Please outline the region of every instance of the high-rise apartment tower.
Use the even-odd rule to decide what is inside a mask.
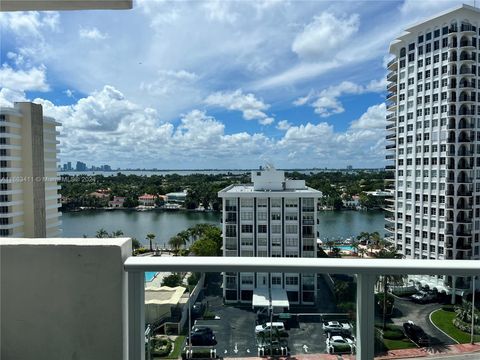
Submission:
[[[406,258],[433,259],[479,259],[480,209],[480,84],[479,80],[480,10],[466,4],[405,29],[404,33],[391,43],[390,51],[395,57],[388,63],[387,130],[387,159],[396,162],[386,168],[394,171],[395,196],[389,210],[386,228],[392,234],[389,238]],[[434,288],[440,292],[460,291],[468,287],[468,279],[445,277],[412,277],[417,284]]]
[[[53,119],[43,116],[42,105],[26,102],[18,102],[11,108],[0,107],[0,236],[19,237],[54,237],[60,235],[60,214],[58,210],[60,203],[59,187],[57,183],[57,153],[56,126],[61,125]]]

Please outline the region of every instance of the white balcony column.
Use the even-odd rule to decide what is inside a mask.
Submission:
[[[145,279],[144,271],[130,271],[128,275],[128,333],[129,344],[128,348],[129,360],[145,360],[145,315],[144,311]]]
[[[357,274],[357,294],[356,317],[357,321],[356,328],[356,337],[357,351],[356,360],[370,360],[374,358],[374,340],[375,336],[374,317],[374,288],[376,280],[376,276],[371,274]]]

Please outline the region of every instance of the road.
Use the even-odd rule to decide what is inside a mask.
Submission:
[[[431,345],[434,347],[438,347],[444,345],[452,345],[457,343],[441,332],[430,322],[429,315],[432,311],[441,307],[441,305],[437,303],[427,304],[417,304],[408,300],[397,297],[395,299],[395,307],[396,309],[392,318],[393,323],[397,325],[402,325],[405,321],[411,320],[421,327],[431,338]]]

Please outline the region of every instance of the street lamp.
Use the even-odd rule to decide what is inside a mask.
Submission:
[[[189,356],[192,357],[192,351],[191,334],[192,330],[191,317],[191,291],[189,287],[188,289],[188,295],[189,293],[188,302],[188,316],[189,324],[188,333],[189,341],[188,339],[189,347]]]
[[[146,330],[145,331],[145,335],[146,339],[145,339],[147,346],[147,360],[150,360],[151,358],[151,347],[150,343],[151,335],[150,337],[151,332],[151,328],[150,325],[148,325]]]
[[[474,334],[475,314],[475,282],[476,276],[472,276],[472,300],[471,319],[471,340],[471,344],[474,344]]]

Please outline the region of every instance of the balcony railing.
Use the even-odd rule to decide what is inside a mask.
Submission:
[[[144,272],[261,272],[343,274],[355,274],[357,278],[357,295],[356,322],[357,360],[370,360],[374,358],[375,316],[374,287],[378,276],[388,274],[448,275],[453,276],[480,276],[480,262],[473,260],[439,260],[435,261],[404,259],[351,259],[347,260],[331,259],[283,258],[281,262],[276,258],[178,257],[130,257],[124,262],[124,267],[128,274],[128,355],[130,360],[145,360],[145,338],[144,297],[145,287]]]

